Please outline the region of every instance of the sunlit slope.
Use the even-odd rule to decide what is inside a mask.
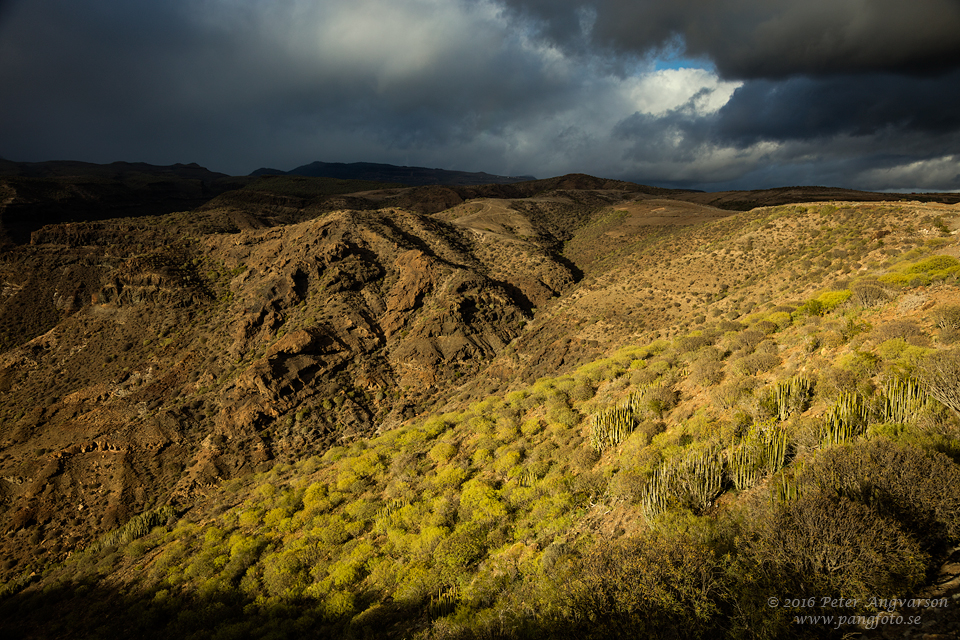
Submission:
[[[507,379],[523,376],[528,380],[580,365],[626,342],[679,335],[711,320],[734,319],[771,305],[800,301],[822,288],[844,288],[850,280],[879,274],[911,250],[947,243],[947,252],[956,255],[950,230],[939,226],[956,214],[953,206],[915,203],[816,203],[760,209],[711,220],[720,211],[706,208],[695,215],[700,224],[638,224],[644,217],[630,214],[625,206],[614,205],[599,212],[565,244],[563,254],[584,271],[584,278],[575,289],[543,306],[521,337],[511,364],[505,356],[501,361]]]
[[[185,513],[151,512],[64,564],[8,583],[3,624],[37,637],[106,634],[118,629],[149,637],[299,637],[320,634],[368,637],[815,637],[853,630],[794,625],[796,610],[769,606],[770,594],[857,598],[856,607],[820,607],[818,613],[871,613],[869,597],[918,594],[946,551],[960,542],[960,423],[960,265],[949,207],[825,204],[752,211],[689,228],[654,226],[646,233],[616,235],[616,211],[567,242],[568,256],[606,243],[609,251],[585,266],[586,280],[568,296],[547,303],[509,358],[490,365],[518,374],[505,393],[458,405],[453,394],[449,412],[418,417],[394,429],[261,474],[237,478]],[[559,324],[571,340],[593,340],[609,356],[545,376],[531,349]],[[655,325],[648,307],[674,322]]]

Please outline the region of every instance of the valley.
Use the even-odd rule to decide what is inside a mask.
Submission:
[[[579,175],[505,184],[414,186],[298,176],[216,177],[178,206],[148,207],[155,195],[137,189],[143,175],[128,174],[97,193],[70,175],[2,177],[0,280],[0,488],[3,628],[24,638],[95,637],[124,629],[134,637],[617,637],[839,637],[843,631],[793,625],[794,610],[765,605],[771,595],[912,594],[936,587],[937,572],[960,542],[960,283],[957,194],[906,196],[809,188],[716,194],[663,189]],[[26,221],[32,205],[46,214]]]

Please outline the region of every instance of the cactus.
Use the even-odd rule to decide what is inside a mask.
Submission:
[[[788,449],[787,433],[783,426],[772,424],[754,425],[740,443],[727,450],[727,463],[728,477],[739,490],[747,489],[757,483],[762,476],[774,473],[784,466]]]
[[[374,519],[374,529],[379,532],[385,532],[390,518],[390,517],[399,510],[409,505],[409,501],[400,498],[396,498],[387,502],[375,512]]]
[[[635,423],[635,418],[630,409],[623,407],[616,407],[593,415],[591,422],[591,445],[599,454],[608,447],[614,447],[620,444],[633,430]]]
[[[532,487],[539,479],[537,474],[533,469],[525,468],[517,474],[516,478],[519,485],[525,487]]]
[[[86,548],[86,552],[97,553],[105,548],[129,543],[148,534],[153,527],[165,523],[177,514],[172,506],[164,506],[133,517],[121,527],[106,534]]]
[[[821,437],[823,445],[840,444],[863,434],[870,417],[870,410],[864,397],[858,393],[843,393],[826,416],[821,431]]]
[[[692,452],[681,458],[677,458],[664,463],[657,467],[641,493],[641,506],[648,519],[652,518],[666,510],[673,500],[699,513],[707,509],[723,490],[724,468],[724,459],[719,448],[710,448]]]
[[[919,383],[911,379],[904,380],[893,378],[888,381],[884,387],[879,409],[882,421],[886,422],[903,423],[912,422],[925,405],[927,400],[926,394],[921,387]]]
[[[801,485],[792,478],[785,474],[781,474],[778,481],[774,485],[771,494],[771,500],[775,502],[784,502],[797,499],[801,494]]]
[[[684,458],[679,464],[676,476],[678,485],[684,495],[687,504],[697,512],[701,512],[707,509],[720,494],[722,490],[724,471],[724,460],[720,450],[716,448],[712,448],[693,453]]]
[[[623,404],[623,406],[631,411],[635,416],[639,417],[643,414],[645,407],[645,396],[652,385],[642,385],[631,393]]]
[[[655,468],[649,482],[642,491],[640,500],[643,511],[647,518],[651,519],[667,509],[669,503],[668,498],[673,491],[673,481],[674,471],[672,467],[663,464]]]
[[[457,591],[455,587],[451,587],[445,590],[443,589],[438,590],[437,595],[431,597],[429,605],[429,612],[432,617],[443,617],[449,615],[455,611],[459,598]]]
[[[810,380],[800,375],[787,381],[782,381],[766,391],[761,402],[769,413],[781,421],[786,421],[793,413],[802,413],[808,406],[813,386]]]

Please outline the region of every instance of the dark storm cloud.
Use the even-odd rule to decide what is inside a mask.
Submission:
[[[819,79],[800,77],[777,82],[762,80],[748,82],[734,93],[731,99],[717,114],[716,134],[726,142],[742,147],[764,139],[774,140],[809,139],[835,135],[866,136],[879,134],[889,130],[938,134],[960,130],[960,110],[956,106],[960,100],[960,72],[956,71],[941,78],[919,78],[873,74],[865,77],[844,76]]]
[[[804,77],[777,82],[765,80],[749,81],[735,91],[728,102],[716,112],[702,116],[688,103],[659,116],[637,113],[618,123],[615,133],[631,145],[626,155],[639,164],[648,176],[676,186],[700,186],[711,182],[711,188],[754,188],[793,184],[839,185],[867,189],[886,189],[902,177],[914,188],[953,190],[960,188],[960,164],[955,157],[960,146],[960,112],[953,107],[960,98],[960,72],[955,72],[938,81],[929,78],[885,77],[812,79]],[[651,158],[659,158],[662,162],[645,166]]]
[[[634,162],[635,176],[690,186],[748,186],[751,180],[770,187],[783,180],[794,183],[807,179],[880,189],[899,175],[927,188],[960,189],[960,112],[956,106],[960,93],[960,3],[956,0],[923,0],[907,3],[896,0],[685,0],[642,2],[630,0],[502,0],[515,14],[532,18],[539,27],[539,36],[576,55],[595,48],[620,57],[639,59],[665,53],[712,61],[722,78],[745,81],[717,113],[701,114],[691,103],[664,114],[637,113],[624,119],[614,132],[630,145],[625,156]]]
[[[845,0],[796,2],[745,0],[612,1],[532,0],[164,0],[0,0],[0,156],[18,160],[73,159],[96,161],[198,162],[215,170],[243,174],[261,166],[289,168],[315,160],[392,162],[509,174],[556,175],[573,172],[705,188],[755,180],[767,185],[813,181],[845,186],[959,188],[960,72],[960,0]],[[653,70],[649,57],[665,52],[711,62],[717,68]]]
[[[405,150],[458,145],[501,130],[532,112],[552,111],[574,91],[567,79],[552,73],[534,50],[526,50],[517,35],[497,30],[496,12],[459,3],[440,3],[427,0],[346,2],[172,1],[163,2],[34,0],[15,4],[0,34],[0,84],[11,89],[0,105],[0,152],[9,157],[86,157],[100,161],[131,158],[131,149],[140,146],[153,162],[200,161],[225,171],[246,172],[268,163],[290,166],[320,158],[332,160],[374,159],[404,161]]]
[[[960,67],[960,3],[956,0],[746,0],[663,0],[639,2],[635,0],[502,0],[515,11],[539,21],[543,34],[561,45],[579,49],[586,37],[596,46],[639,55],[676,46],[679,40],[688,55],[712,59],[722,76],[735,79],[781,78],[797,74],[817,75],[871,72],[935,73]]]

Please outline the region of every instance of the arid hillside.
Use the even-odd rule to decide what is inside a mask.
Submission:
[[[3,623],[25,637],[92,637],[113,628],[43,621],[63,606],[78,613],[98,601],[156,618],[135,636],[278,637],[308,633],[440,637],[584,635],[586,622],[616,611],[595,637],[612,637],[618,628],[648,632],[624,597],[663,605],[663,638],[694,622],[681,612],[695,605],[697,633],[757,638],[744,630],[775,613],[774,629],[788,619],[757,604],[764,588],[794,588],[808,578],[825,592],[897,586],[919,592],[960,541],[960,522],[945,512],[959,504],[955,345],[960,327],[958,205],[852,192],[792,189],[786,204],[780,191],[717,194],[671,191],[578,175],[504,185],[412,187],[294,176],[262,176],[175,211],[153,209],[141,190],[123,196],[144,199],[144,215],[85,215],[86,208],[42,227],[21,219],[31,202],[97,201],[82,177],[0,177],[10,194],[2,221],[12,240],[0,254],[0,550],[4,605],[22,612]],[[937,469],[945,497],[874,514],[875,503],[844,490],[823,500],[845,501],[839,512],[891,526],[875,550],[889,571],[858,565],[840,577],[817,564],[784,565],[789,546],[811,541],[780,539],[761,527],[822,508],[790,501],[800,492],[811,500],[842,449]],[[657,547],[681,573],[698,562],[717,584],[702,592],[660,577],[609,573],[611,557],[643,558]],[[673,584],[670,598],[617,590],[605,604],[588,598],[602,583]],[[747,590],[756,601],[738,611],[726,589]],[[565,597],[555,585],[581,576]],[[894,395],[907,393],[906,408],[891,409]],[[773,204],[736,212],[767,197]],[[38,192],[25,200],[24,179]]]

